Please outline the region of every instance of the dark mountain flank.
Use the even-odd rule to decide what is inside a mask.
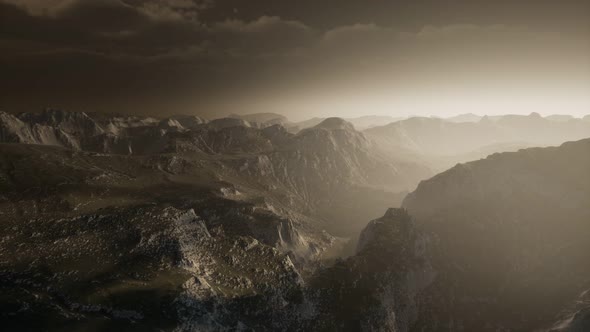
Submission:
[[[535,330],[549,324],[561,310],[573,302],[590,287],[590,241],[590,139],[565,143],[559,147],[527,149],[512,153],[494,154],[483,160],[458,165],[449,170],[421,183],[415,191],[407,196],[403,204],[414,217],[422,230],[436,235],[437,249],[433,264],[439,273],[437,280],[428,290],[425,297],[420,328],[435,330],[454,330],[459,326],[468,330],[496,330],[502,328],[517,330]]]

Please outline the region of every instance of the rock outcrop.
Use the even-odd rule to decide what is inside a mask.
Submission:
[[[404,209],[389,209],[384,216],[370,222],[361,234],[356,254],[348,259],[336,263],[333,267],[320,271],[310,286],[316,293],[318,315],[312,325],[312,330],[345,331],[411,331],[417,320],[419,311],[418,304],[419,294],[434,281],[436,274],[430,263],[430,238],[416,229],[412,219]]]

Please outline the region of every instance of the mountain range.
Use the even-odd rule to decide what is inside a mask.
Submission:
[[[340,118],[325,118],[310,126],[295,128],[288,120],[269,113],[209,120],[194,116],[175,116],[164,119],[48,110],[40,113],[0,114],[0,320],[7,329],[33,330],[320,331],[584,331],[589,325],[590,235],[590,123],[580,119],[552,120],[535,114],[465,122],[431,118],[410,118],[360,131],[354,123]]]

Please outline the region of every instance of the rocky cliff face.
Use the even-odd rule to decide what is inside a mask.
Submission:
[[[357,234],[364,225],[357,222],[375,216],[371,213],[382,210],[398,201],[401,194],[396,194],[411,186],[411,182],[430,173],[429,169],[416,163],[406,162],[385,158],[378,153],[364,135],[354,129],[351,124],[339,118],[330,118],[314,127],[303,130],[296,134],[290,134],[279,127],[268,127],[260,133],[270,141],[269,146],[261,153],[251,157],[240,166],[239,170],[258,181],[291,194],[290,200],[302,201],[306,209],[312,210],[326,220],[338,221],[326,225],[330,231],[340,235]]]
[[[528,149],[513,153],[495,154],[484,160],[459,165],[421,183],[416,191],[407,196],[403,204],[416,219],[419,226],[426,231],[436,234],[439,242],[433,264],[441,274],[425,299],[427,304],[421,320],[423,330],[453,330],[459,327],[469,330],[495,330],[505,328],[519,330],[530,330],[542,328],[563,308],[587,288],[590,275],[590,246],[588,242],[590,211],[590,140],[564,143],[561,147]]]
[[[417,230],[411,217],[403,209],[389,209],[383,217],[371,221],[361,234],[356,255],[337,263],[333,267],[320,271],[309,287],[315,290],[318,315],[312,326],[314,330],[343,331],[410,331],[418,318],[418,295],[434,280],[436,273],[430,264],[431,246],[429,237]]]
[[[72,129],[67,120],[63,127],[50,125],[46,122],[57,122],[57,118],[62,118],[58,116],[51,117],[48,111],[36,117],[27,114],[23,114],[23,120],[17,117],[8,113],[0,112],[0,137],[3,142],[15,143],[36,144],[62,146],[75,149],[80,149],[80,142],[70,133],[66,130]],[[92,130],[90,127],[86,129]]]

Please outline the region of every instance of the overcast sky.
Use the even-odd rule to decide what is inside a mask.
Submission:
[[[13,112],[36,111],[46,107],[57,107],[71,110],[117,112],[157,115],[184,113],[213,117],[228,113],[277,112],[296,120],[316,116],[357,116],[370,114],[443,116],[469,112],[483,114],[528,113],[585,115],[590,110],[590,1],[556,0],[453,0],[419,0],[397,1],[373,0],[5,0],[0,0],[0,109]]]

